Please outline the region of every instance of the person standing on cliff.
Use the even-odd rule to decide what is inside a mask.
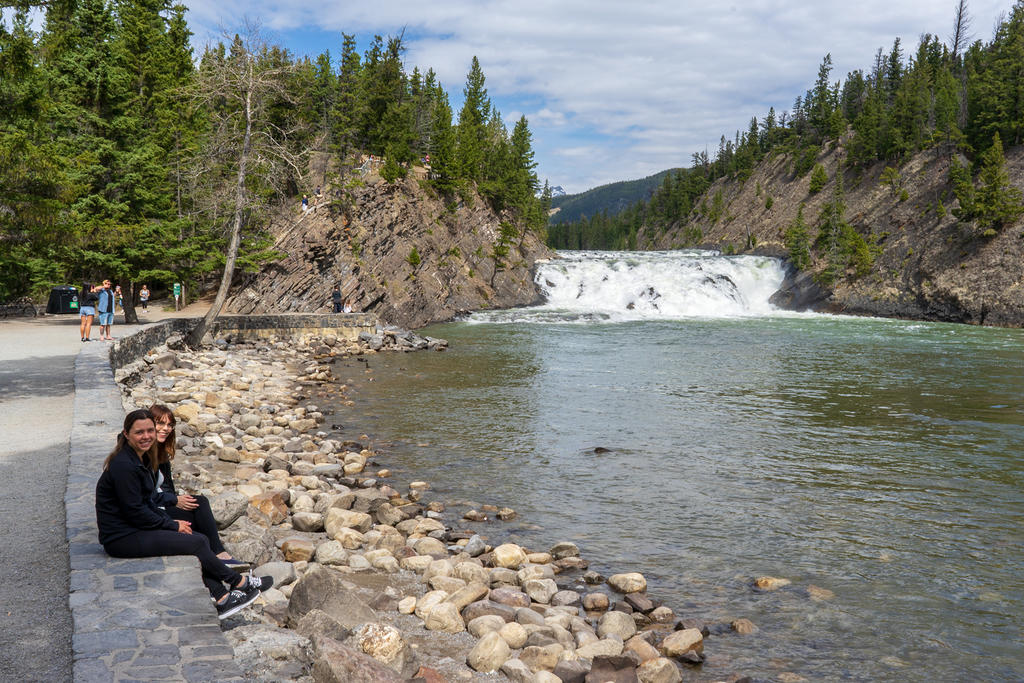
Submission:
[[[340,291],[340,287],[336,285],[334,288],[331,296],[333,305],[333,313],[340,313],[342,309],[342,296]]]

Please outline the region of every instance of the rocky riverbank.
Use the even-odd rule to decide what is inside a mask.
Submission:
[[[615,574],[607,578],[591,571],[574,543],[562,542],[540,552],[506,542],[493,547],[481,535],[445,523],[445,504],[429,500],[428,482],[395,483],[364,436],[345,440],[323,431],[324,413],[307,402],[312,391],[329,384],[344,403],[347,387],[332,378],[331,360],[392,350],[443,349],[446,343],[391,329],[350,342],[327,336],[302,342],[234,342],[228,337],[199,352],[187,351],[176,338],[117,372],[126,410],[164,402],[178,418],[179,450],[174,465],[177,488],[209,497],[228,551],[253,565],[257,574],[274,576],[275,584],[255,606],[222,623],[242,671],[254,681],[429,681],[493,680],[498,675],[519,682],[642,681],[646,683],[680,681],[704,661],[705,637],[732,631],[746,633],[756,629],[747,619],[719,625],[680,616],[646,593],[646,579],[639,573]],[[516,516],[511,508],[488,507],[466,513],[465,520],[478,521],[488,514],[501,520]]]

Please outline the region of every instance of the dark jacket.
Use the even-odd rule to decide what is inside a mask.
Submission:
[[[158,506],[165,508],[175,506],[177,502],[177,496],[176,489],[173,482],[170,461],[159,464],[159,472],[163,477],[160,487],[155,492],[155,501]]]
[[[81,304],[83,306],[91,306],[95,307],[98,301],[98,295],[94,292],[88,291],[83,294]]]
[[[155,473],[144,465],[131,447],[126,443],[110,462],[108,467],[100,476],[96,489],[96,509],[100,543],[105,545],[111,542],[142,530],[178,530],[178,523],[157,506],[154,500],[155,484]]]

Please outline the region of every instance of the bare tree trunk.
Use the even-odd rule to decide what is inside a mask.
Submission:
[[[132,281],[128,281],[123,291],[122,310],[126,324],[136,324],[139,322],[135,307],[136,283]]]
[[[231,235],[220,285],[214,301],[207,313],[188,335],[186,342],[191,348],[198,348],[206,332],[220,313],[226,300],[233,277],[240,241],[246,203],[245,189],[247,170],[247,164],[250,152],[253,117],[252,100],[252,89],[248,88],[245,94],[245,130],[243,143],[239,156],[236,183],[234,212]],[[252,68],[251,55],[246,55],[249,61],[248,68]]]

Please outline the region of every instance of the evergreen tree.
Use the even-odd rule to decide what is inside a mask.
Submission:
[[[979,183],[975,196],[975,212],[979,227],[993,233],[1006,225],[1014,222],[1024,214],[1024,203],[1021,190],[1011,184],[1001,141],[998,133],[994,133],[991,146],[980,157]]]
[[[458,173],[462,177],[472,181],[479,180],[482,176],[486,151],[486,123],[491,119],[491,104],[485,85],[485,78],[478,60],[474,55],[463,92],[464,96],[463,106],[460,112],[456,132],[456,148]]]
[[[976,150],[981,150],[987,147],[995,133],[1013,145],[1024,144],[1024,3],[1017,2],[1011,11],[1010,17],[998,26],[992,44],[985,50],[971,50],[968,55],[969,67],[975,72],[969,91],[969,108],[972,121],[970,139]]]
[[[62,281],[66,276],[57,247],[65,230],[61,213],[66,185],[43,119],[49,105],[44,71],[36,64],[34,44],[36,37],[31,29],[27,12],[19,11],[13,15],[10,30],[0,21],[0,302],[43,289]]]
[[[359,82],[361,71],[361,64],[354,36],[349,34],[343,34],[343,40],[337,84],[337,91],[334,101],[334,109],[332,114],[331,145],[339,154],[343,160],[348,157],[350,151],[357,143],[357,123],[362,117],[362,102],[359,91]]]
[[[812,195],[818,193],[828,183],[828,176],[822,164],[819,163],[815,165],[811,175],[809,186],[809,191]]]
[[[455,133],[452,124],[452,113],[446,93],[438,87],[433,112],[429,152],[430,156],[430,176],[432,184],[439,193],[446,195],[456,190],[458,176]]]
[[[845,224],[845,194],[841,166],[837,170],[832,197],[823,207],[819,219],[819,232],[816,241],[817,248],[823,253],[826,265],[824,270],[820,273],[818,279],[824,284],[830,285],[842,276],[845,265],[842,252],[842,241]]]
[[[811,266],[812,262],[811,252],[810,231],[803,214],[804,207],[801,203],[796,217],[786,229],[784,238],[791,262],[799,270],[806,270]]]
[[[964,221],[972,221],[976,215],[975,200],[975,193],[969,169],[964,167],[957,156],[953,156],[950,161],[949,175],[953,190],[958,202],[959,206],[952,211],[953,215]]]

